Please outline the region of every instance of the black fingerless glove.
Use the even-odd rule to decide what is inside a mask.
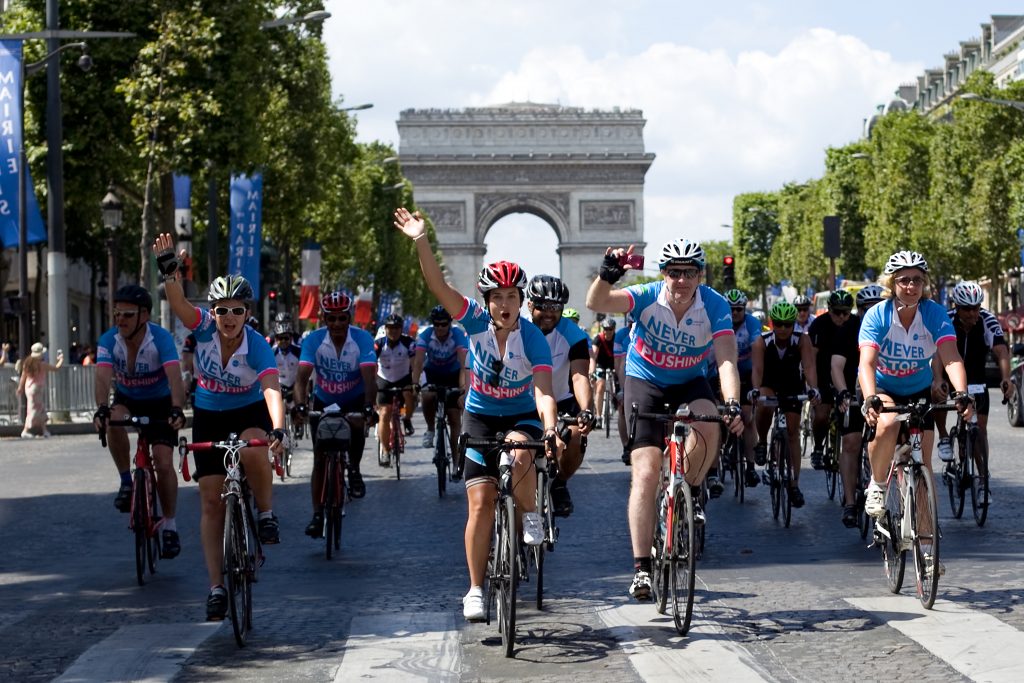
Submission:
[[[953,392],[950,397],[955,403],[958,409],[962,411],[968,406],[972,406],[974,403],[973,397],[967,392]]]
[[[742,412],[740,404],[734,399],[730,399],[725,402],[725,415],[731,418],[732,417],[740,416]]]
[[[94,415],[94,421],[99,420],[105,423],[110,419],[111,413],[109,406],[104,404],[99,406],[96,411]]]
[[[165,278],[171,277],[181,268],[181,263],[172,250],[168,250],[160,253],[156,257],[158,269]]]
[[[582,410],[577,417],[578,423],[581,427],[587,426],[585,427],[593,428],[596,424],[596,417],[592,411],[588,410]]]
[[[625,274],[625,269],[619,264],[619,257],[612,253],[604,256],[600,270],[599,278],[613,285]]]
[[[169,417],[172,422],[179,422],[183,423],[186,421],[186,417],[181,407],[173,406],[169,412]]]
[[[277,441],[283,443],[285,438],[285,432],[280,429],[273,429],[267,434],[271,441]]]

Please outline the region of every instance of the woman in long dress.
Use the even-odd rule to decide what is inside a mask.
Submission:
[[[48,437],[50,434],[46,427],[48,417],[46,407],[46,381],[47,373],[55,371],[62,367],[64,358],[62,352],[58,352],[56,365],[51,364],[42,359],[47,349],[39,342],[32,345],[30,355],[23,361],[17,393],[25,397],[26,403],[26,418],[25,425],[21,434],[21,438],[32,438],[36,436]]]

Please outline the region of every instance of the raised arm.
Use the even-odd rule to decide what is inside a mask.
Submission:
[[[419,212],[411,213],[405,207],[400,207],[394,213],[394,226],[414,241],[421,270],[428,288],[446,310],[453,316],[458,315],[462,311],[464,300],[463,295],[446,281],[434,255],[427,235],[425,222]]]
[[[199,315],[195,308],[186,298],[180,282],[181,272],[181,263],[174,254],[174,237],[167,232],[158,236],[153,246],[153,252],[157,259],[159,268],[163,276],[165,284],[165,294],[172,311],[188,329],[193,330],[199,322]]]
[[[626,292],[612,289],[613,285],[629,270],[630,266],[622,266],[619,262],[620,258],[633,253],[634,248],[631,244],[628,248],[608,248],[602,262],[599,274],[588,290],[586,298],[586,304],[589,309],[597,312],[612,313],[626,313],[631,310],[632,300]]]

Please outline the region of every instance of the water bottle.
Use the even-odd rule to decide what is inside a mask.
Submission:
[[[504,490],[511,490],[511,469],[512,459],[510,454],[506,451],[502,451],[498,469],[499,473],[500,487]]]

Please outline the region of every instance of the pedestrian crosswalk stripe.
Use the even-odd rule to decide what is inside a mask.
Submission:
[[[406,613],[356,616],[352,620],[343,658],[334,678],[335,682],[377,680],[400,683],[417,681],[446,682],[459,680],[461,665],[461,644],[452,613]]]
[[[912,639],[965,676],[974,681],[996,683],[1021,681],[1022,676],[1021,655],[1024,651],[1024,633],[992,616],[946,600],[937,600],[932,610],[925,610],[914,597],[893,595],[875,598],[846,598],[846,602],[866,612]]]

